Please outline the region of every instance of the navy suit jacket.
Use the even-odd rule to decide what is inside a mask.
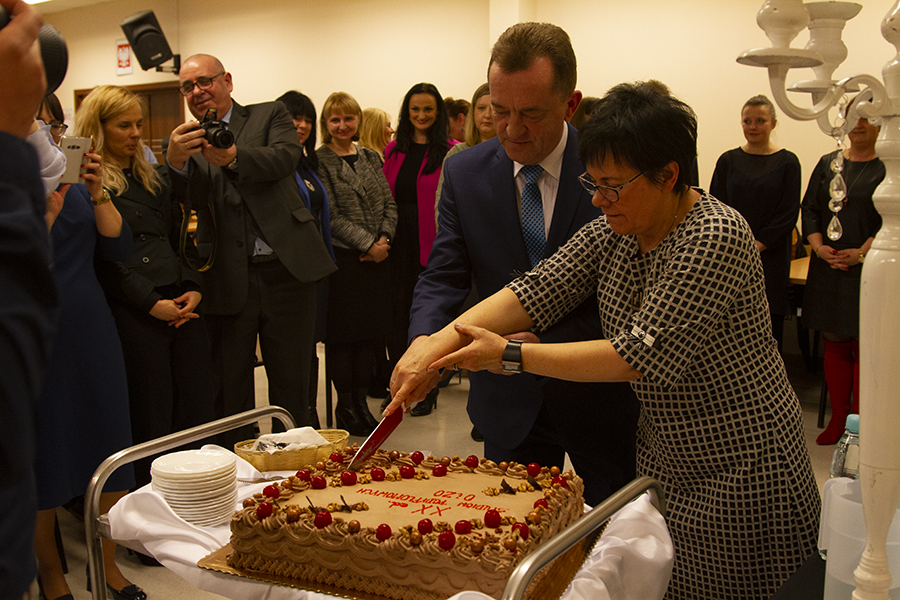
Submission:
[[[409,339],[436,332],[458,316],[474,280],[478,301],[497,292],[517,275],[531,269],[520,224],[512,161],[495,138],[450,157],[443,166],[444,180],[439,208],[438,231],[427,265],[416,286],[410,317]],[[528,374],[506,376],[483,372],[470,372],[469,415],[476,427],[493,442],[505,448],[515,448],[523,441],[535,422],[545,394],[552,394],[555,386],[564,397],[553,403],[564,413],[568,408],[568,422],[573,424],[580,419],[591,421],[591,430],[583,441],[597,433],[594,411],[601,409],[598,399],[605,397],[612,401],[637,402],[628,384],[575,384]],[[585,224],[601,215],[602,211],[591,204],[591,197],[576,178],[585,171],[577,154],[578,139],[576,130],[568,124],[569,129],[555,206],[545,248],[545,257],[549,257]],[[543,342],[579,341],[604,338],[595,297],[591,297],[577,309],[539,336]],[[570,414],[575,407],[581,415]]]

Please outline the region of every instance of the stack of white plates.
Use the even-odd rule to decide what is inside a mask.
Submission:
[[[222,524],[232,515],[237,499],[235,456],[229,452],[212,450],[190,450],[164,455],[154,460],[151,465],[152,489],[162,494],[173,511],[184,520],[198,526],[208,526]]]

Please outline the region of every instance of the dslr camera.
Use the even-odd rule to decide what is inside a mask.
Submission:
[[[199,127],[205,130],[205,139],[213,146],[217,148],[223,149],[231,147],[235,143],[235,138],[233,133],[227,130],[221,121],[217,120],[217,110],[213,108],[208,109],[203,118],[199,123]]]

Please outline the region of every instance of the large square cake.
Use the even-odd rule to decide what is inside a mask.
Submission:
[[[401,600],[407,598],[442,599],[464,590],[477,590],[498,599],[513,569],[522,559],[583,515],[583,481],[571,472],[561,473],[558,467],[497,463],[471,456],[465,459],[379,451],[356,473],[345,469],[357,449],[347,448],[311,469],[303,470],[247,500],[231,519],[231,552],[227,562],[234,568],[333,586]]]

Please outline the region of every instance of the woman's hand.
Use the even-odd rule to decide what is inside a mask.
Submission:
[[[455,370],[463,368],[473,371],[488,370],[494,372],[502,372],[502,358],[508,339],[477,326],[469,326],[458,323],[454,325],[456,331],[463,339],[466,346],[435,361],[428,368],[428,372],[435,372],[443,368],[451,368]]]
[[[66,194],[71,184],[63,184],[60,189],[53,191],[47,198],[46,205],[47,209],[45,215],[45,220],[50,231],[56,219],[63,207],[65,194]]]
[[[191,319],[199,318],[199,315],[194,312],[202,297],[199,291],[190,291],[174,299],[162,299],[158,301],[150,311],[151,316],[167,322],[170,326],[179,327]]]
[[[426,368],[439,354],[435,352],[433,341],[430,336],[423,335],[415,338],[407,350],[399,360],[390,378],[390,390],[392,401],[382,414],[386,416],[399,409],[408,413],[411,405],[424,399],[428,392],[438,384],[440,377],[438,373],[429,373]]]
[[[387,238],[383,236],[370,247],[366,253],[360,256],[360,261],[367,262],[374,262],[378,263],[386,259],[388,256],[390,248]]]
[[[84,154],[88,162],[81,165],[87,171],[79,176],[84,179],[84,183],[93,201],[101,197],[103,193],[103,173],[102,160],[101,156],[95,153],[93,147],[89,152]]]

